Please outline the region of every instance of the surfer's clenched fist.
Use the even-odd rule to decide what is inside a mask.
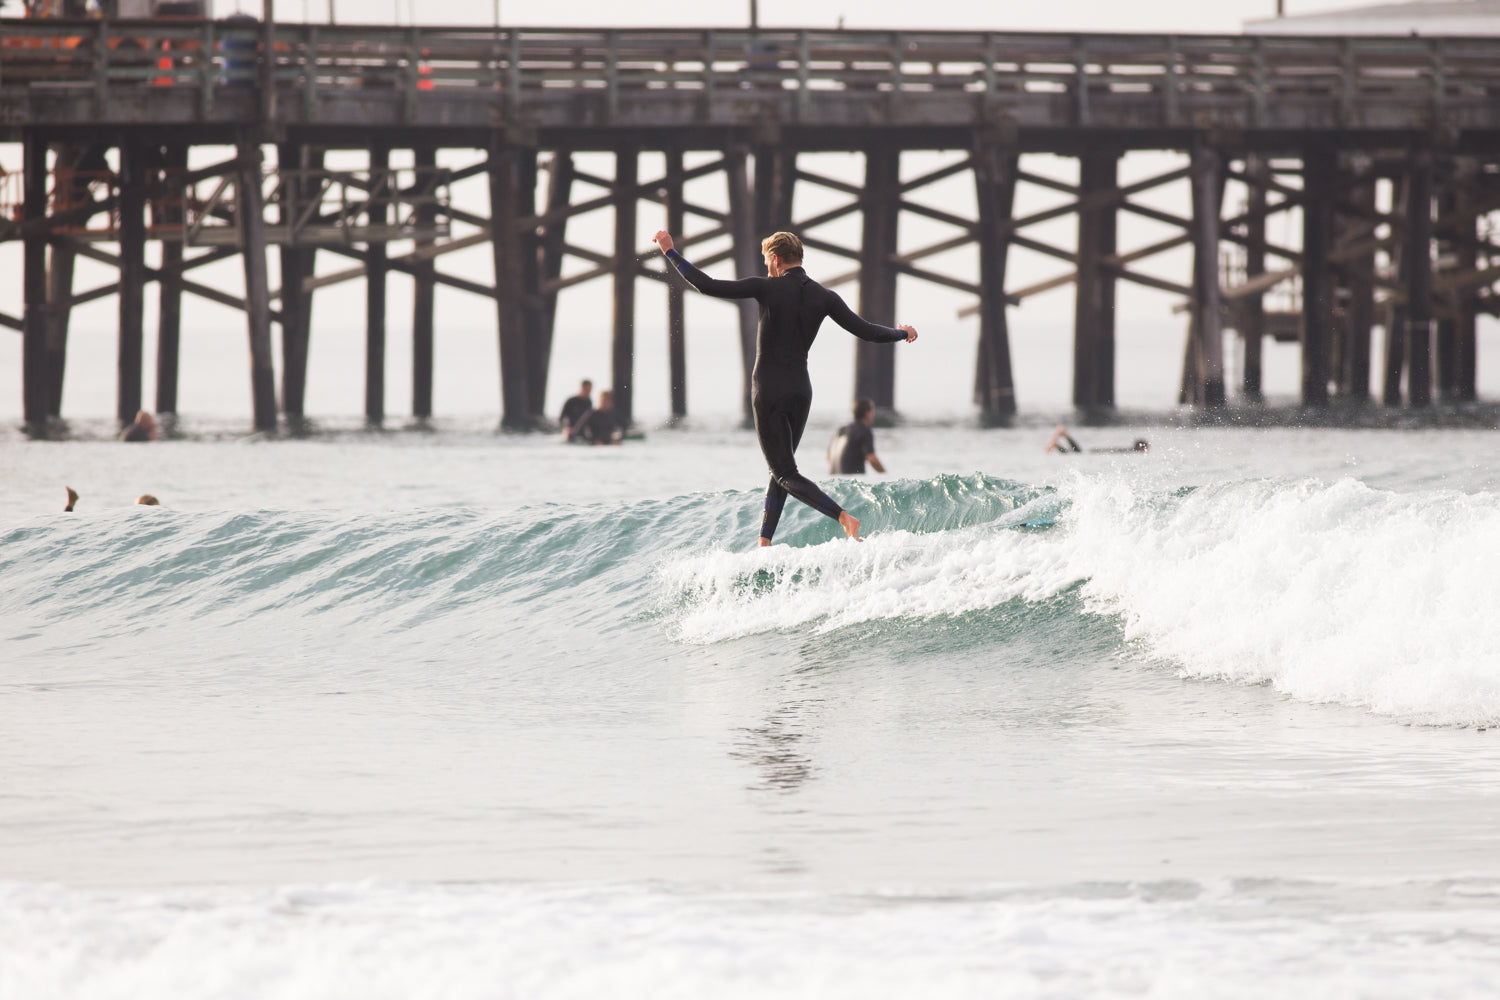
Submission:
[[[654,235],[653,240],[664,254],[673,249],[674,245],[671,235],[666,231],[659,231]]]

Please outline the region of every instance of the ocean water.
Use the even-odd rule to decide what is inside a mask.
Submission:
[[[0,997],[1426,997],[1490,997],[1500,970],[1500,577],[1500,483],[1491,431],[1111,427],[1074,430],[1086,448],[1151,438],[1150,454],[1042,455],[1046,424],[999,430],[918,421],[877,435],[889,475],[824,480],[865,525],[863,544],[792,504],[772,550],[754,549],[764,471],[751,434],[707,420],[615,449],[578,449],[453,421],[433,431],[332,431],[301,441],[207,432],[135,449],[104,441],[0,441],[8,499],[0,531]],[[799,458],[814,470],[833,420],[812,426]],[[77,513],[61,514],[64,482],[84,494]],[[164,506],[131,505],[146,490]]]

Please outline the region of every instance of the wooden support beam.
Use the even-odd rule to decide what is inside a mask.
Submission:
[[[1431,252],[1432,224],[1433,158],[1430,150],[1423,148],[1414,151],[1409,165],[1410,187],[1407,206],[1408,218],[1406,257],[1409,263],[1407,274],[1407,353],[1409,365],[1407,383],[1408,403],[1415,408],[1429,406],[1432,399],[1432,286],[1433,282]]]
[[[1075,407],[1089,412],[1114,407],[1115,323],[1115,272],[1103,265],[1104,258],[1115,255],[1117,224],[1114,204],[1099,196],[1117,189],[1118,154],[1112,150],[1086,152],[1080,159],[1080,192],[1078,220],[1078,261],[1075,306],[1073,401]]]
[[[521,266],[522,243],[515,217],[522,175],[521,158],[536,155],[533,149],[509,143],[497,132],[490,149],[490,195],[500,362],[500,382],[502,406],[502,427],[513,431],[530,428],[532,411],[529,400],[529,371],[524,314],[522,309]]]
[[[898,270],[892,260],[896,253],[900,204],[899,149],[892,145],[867,148],[863,213],[864,220],[860,264],[860,315],[871,322],[887,326],[895,326],[896,279]],[[860,340],[855,345],[855,396],[873,400],[878,410],[888,412],[894,409],[895,344],[878,344]]]
[[[558,293],[553,285],[560,277],[566,243],[567,218],[559,218],[542,227],[539,249],[539,296],[536,348],[541,355],[538,396],[544,395],[550,365],[551,351],[554,340]],[[559,150],[553,153],[548,169],[547,199],[544,214],[550,215],[569,204],[574,177],[574,159],[569,151]]]
[[[262,431],[275,430],[277,422],[274,363],[271,344],[269,296],[263,202],[261,186],[260,147],[257,140],[242,138],[239,144],[239,157],[243,164],[238,176],[237,210],[240,217],[246,296],[245,304],[249,337],[254,427]]]
[[[33,129],[25,136],[23,156],[23,222],[25,229],[23,256],[23,310],[22,323],[23,417],[26,426],[35,428],[45,424],[53,377],[47,368],[46,343],[48,312],[47,304],[46,237],[43,227],[47,209],[46,188],[48,146],[44,138]]]
[[[619,420],[627,427],[633,422],[635,283],[635,254],[638,196],[637,192],[638,150],[633,144],[621,144],[616,153],[616,195],[614,237],[612,365],[614,404]]]
[[[1266,279],[1266,224],[1269,213],[1267,193],[1271,179],[1269,166],[1264,157],[1258,154],[1246,156],[1244,173],[1227,172],[1247,185],[1247,208],[1245,214],[1245,287]],[[1263,398],[1263,349],[1265,333],[1265,315],[1263,291],[1277,283],[1280,279],[1248,293],[1236,309],[1242,351],[1241,364],[1241,395],[1249,402],[1260,402]]]
[[[1307,198],[1303,211],[1301,393],[1303,406],[1320,407],[1327,405],[1333,318],[1333,276],[1330,258],[1334,239],[1334,221],[1336,198],[1336,153],[1325,145],[1310,145],[1304,152],[1304,188]]]
[[[974,161],[972,157],[967,157],[963,159],[902,183],[899,189],[902,195],[956,175],[970,171],[974,166]]]
[[[435,244],[429,236],[422,236],[414,245],[413,330],[412,413],[419,421],[432,417],[435,349],[435,321],[436,257],[429,252]],[[427,233],[436,225],[438,207],[434,198],[421,196],[413,213],[418,232]],[[413,161],[419,176],[436,168],[436,148],[429,144],[422,144],[413,149]]]
[[[126,143],[119,149],[120,163],[119,185],[120,292],[118,300],[119,338],[117,373],[117,419],[121,427],[131,424],[142,407],[143,340],[146,228],[145,220],[147,172],[145,149],[132,143]]]
[[[1221,209],[1224,181],[1221,155],[1217,149],[1199,145],[1192,150],[1191,172],[1194,248],[1192,327],[1196,336],[1193,402],[1202,407],[1217,408],[1225,404],[1225,395],[1220,296],[1219,245]]]
[[[1016,413],[1016,399],[1008,334],[1007,300],[1005,287],[1010,239],[1003,234],[1002,223],[1012,216],[1019,158],[1016,152],[980,141],[972,156],[978,212],[980,331],[976,369],[976,401],[986,422],[997,423],[1005,421]]]
[[[367,329],[366,340],[365,418],[371,426],[380,426],[385,414],[385,380],[387,328],[386,318],[388,261],[387,245],[382,239],[367,243],[365,260]],[[372,184],[367,207],[368,224],[373,228],[388,224],[390,203],[389,146],[381,141],[370,146],[368,163],[371,179],[379,178],[380,183]]]
[[[685,313],[683,281],[674,279],[667,283],[668,305],[668,336],[669,388],[672,419],[676,421],[686,418],[687,412]],[[675,148],[666,151],[666,229],[674,235],[680,231],[685,222],[683,153]]]
[[[754,231],[754,208],[747,170],[746,155],[744,149],[735,149],[726,154],[726,177],[733,230],[733,256],[738,274],[747,276],[759,273],[764,261],[759,251],[760,239]],[[740,337],[743,372],[742,387],[742,402],[743,418],[747,424],[753,421],[751,401],[751,380],[755,360],[758,314],[754,299],[737,302],[740,313]],[[800,171],[797,179],[803,179]]]
[[[155,409],[158,414],[176,414],[178,407],[178,395],[182,302],[184,283],[184,246],[180,240],[161,240],[162,265],[157,282],[159,307],[156,366],[156,392]],[[184,190],[174,182],[186,170],[189,151],[187,145],[173,144],[166,148],[163,164],[167,172],[164,182],[164,195],[158,203],[156,222],[159,226],[180,227],[184,220]]]
[[[864,192],[859,186],[846,182],[820,175],[801,169],[796,169],[795,180],[803,181],[832,190],[838,191],[856,198],[861,198]]]

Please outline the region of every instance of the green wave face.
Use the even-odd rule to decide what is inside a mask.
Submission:
[[[190,665],[270,664],[298,677],[296,664],[364,657],[439,670],[522,663],[529,669],[595,669],[604,661],[622,668],[693,649],[719,650],[727,657],[766,655],[765,642],[792,639],[809,649],[856,640],[886,659],[1004,648],[1006,657],[1056,663],[1127,659],[1193,676],[1272,686],[1300,699],[1358,705],[1381,713],[1443,723],[1500,719],[1500,623],[1487,607],[1495,576],[1487,554],[1500,539],[1500,502],[1488,494],[1380,491],[1353,480],[1224,482],[1187,490],[1079,475],[1058,491],[978,475],[891,482],[835,481],[831,491],[862,520],[866,542],[848,542],[832,520],[790,504],[774,547],[756,549],[761,495],[740,490],[622,503],[524,508],[503,514],[461,509],[361,515],[278,510],[197,515],[154,508],[24,522],[0,537],[0,641],[16,663],[60,664],[84,654],[150,662],[167,655]]]

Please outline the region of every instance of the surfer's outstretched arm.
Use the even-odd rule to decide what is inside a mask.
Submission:
[[[918,334],[914,327],[907,325],[888,327],[873,323],[856,314],[837,293],[828,291],[828,315],[844,329],[863,340],[880,343],[909,342],[916,341]]]
[[[717,298],[732,299],[759,298],[767,279],[763,277],[752,277],[735,280],[714,279],[701,271],[674,249],[671,234],[659,230],[654,239],[668,260],[691,285],[704,294]]]

